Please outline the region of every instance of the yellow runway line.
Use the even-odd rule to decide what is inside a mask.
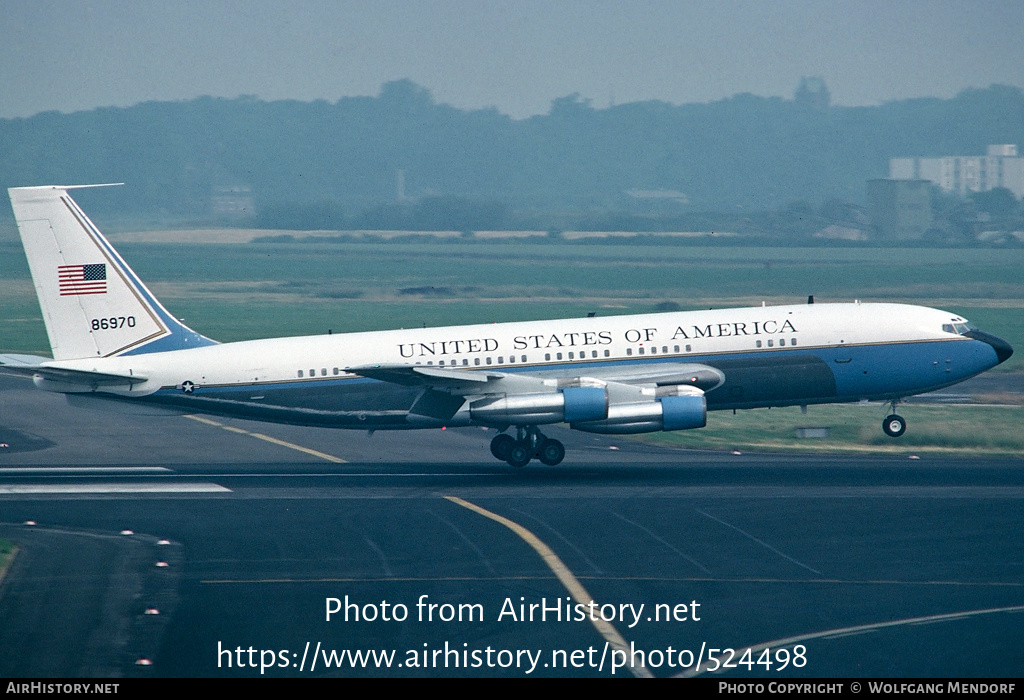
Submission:
[[[255,438],[263,440],[267,442],[296,450],[335,463],[345,463],[345,460],[335,456],[288,442],[259,433],[254,433],[250,432],[249,435]]]
[[[222,424],[207,418],[200,416],[192,414],[187,414],[183,416],[185,417],[211,426],[220,427],[224,427]]]
[[[339,463],[346,463],[346,460],[340,458],[329,454],[305,447],[260,433],[251,432],[236,427],[224,425],[216,421],[200,416],[192,414],[186,414],[185,417],[210,426],[219,427],[225,430],[233,433],[246,435],[274,444],[301,452],[330,462]]]
[[[589,605],[594,599],[556,554],[542,541],[529,530],[517,523],[460,498],[452,496],[444,496],[447,500],[470,510],[501,524],[510,529],[534,549],[569,592],[578,604]],[[630,649],[626,641],[610,623],[599,617],[591,620],[594,626],[610,645],[613,650],[619,650],[629,657]],[[652,678],[653,674],[643,665],[634,667],[631,663],[629,668],[636,677]]]

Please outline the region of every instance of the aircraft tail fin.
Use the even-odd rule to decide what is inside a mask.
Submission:
[[[180,323],[162,306],[68,194],[72,186],[15,187],[8,190],[23,245],[40,304],[54,359],[71,359],[157,352],[209,345],[216,343]]]

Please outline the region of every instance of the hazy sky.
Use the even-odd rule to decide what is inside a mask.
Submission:
[[[1020,0],[842,0],[675,0],[359,0],[0,0],[0,117],[26,116],[45,110],[71,111],[146,101],[252,94],[264,99],[336,100],[343,96],[376,95],[385,81],[408,77],[430,90],[436,100],[464,108],[494,107],[517,118],[547,112],[552,99],[578,92],[597,107],[652,98],[677,103],[714,101],[740,92],[791,97],[802,76],[823,76],[837,105],[870,105],[901,98],[927,96],[948,97],[965,88],[1001,83],[1024,87],[1024,3]]]

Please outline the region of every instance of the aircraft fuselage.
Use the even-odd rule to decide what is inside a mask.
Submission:
[[[893,399],[930,391],[961,381],[999,364],[998,350],[989,342],[941,330],[962,318],[931,308],[894,304],[855,303],[775,306],[355,333],[247,341],[151,354],[53,362],[52,366],[148,377],[142,384],[104,389],[106,394],[220,414],[292,423],[357,428],[423,428],[422,421],[411,423],[406,414],[424,389],[363,377],[351,368],[403,365],[549,377],[627,377],[638,368],[706,365],[721,371],[725,381],[706,393],[708,410],[713,410]],[[475,424],[468,414],[438,422],[448,425]],[[67,392],[75,387],[51,387]]]

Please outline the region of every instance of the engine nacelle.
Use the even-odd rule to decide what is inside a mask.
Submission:
[[[571,423],[571,428],[586,432],[608,434],[629,434],[698,428],[706,426],[706,397],[702,393],[667,396],[655,400],[637,403],[614,404],[609,407],[607,418],[603,420]]]
[[[556,392],[535,394],[516,394],[480,399],[470,404],[470,415],[474,421],[496,425],[533,425],[563,422],[596,421],[607,418],[609,409],[606,389],[597,387],[569,387]]]

